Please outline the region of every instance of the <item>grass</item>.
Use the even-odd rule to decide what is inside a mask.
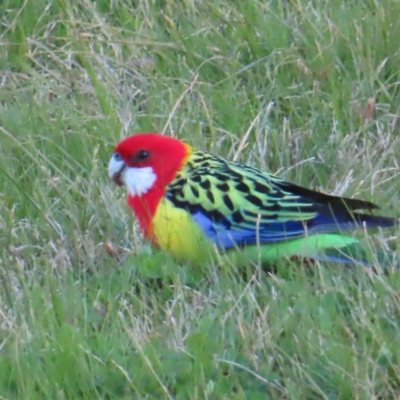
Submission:
[[[400,31],[400,4],[394,0],[338,1],[178,1],[40,0],[3,0],[0,5],[0,144],[0,396],[4,399],[273,399],[391,399],[400,398],[400,336],[399,274],[370,276],[365,270],[325,265],[309,267],[283,261],[275,273],[241,279],[235,271],[208,266],[201,272],[150,253],[125,202],[125,193],[109,184],[106,168],[114,145],[128,134],[141,131],[158,131],[184,139],[196,146],[273,172],[297,183],[328,192],[370,200],[382,206],[384,215],[399,216],[399,169]],[[372,238],[377,246],[396,248],[396,232],[380,232]]]

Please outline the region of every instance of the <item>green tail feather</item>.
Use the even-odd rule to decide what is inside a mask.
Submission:
[[[230,259],[236,263],[241,264],[247,261],[260,262],[261,264],[270,265],[275,263],[280,259],[285,258],[302,258],[312,261],[323,261],[356,265],[386,269],[391,267],[400,268],[400,262],[397,258],[396,254],[379,250],[364,248],[361,242],[354,238],[337,234],[320,234],[284,242],[269,244],[264,244],[233,250],[228,253]]]
[[[324,260],[332,262],[336,262],[363,266],[372,268],[385,270],[391,268],[400,269],[400,261],[396,253],[379,249],[364,249],[359,241],[358,243],[337,249],[336,248],[326,249],[320,260]]]

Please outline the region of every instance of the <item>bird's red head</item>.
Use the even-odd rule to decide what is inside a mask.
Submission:
[[[128,191],[128,203],[134,210],[140,221],[143,228],[145,224],[141,217],[144,212],[143,208],[146,208],[146,214],[153,215],[160,200],[165,194],[166,187],[175,177],[177,173],[184,165],[185,161],[192,151],[192,148],[177,139],[154,133],[147,133],[143,134],[138,134],[127,138],[117,145],[110,161],[108,170],[110,178],[117,184],[126,186]]]
[[[174,179],[176,174],[181,168],[191,151],[190,147],[177,139],[165,136],[155,133],[146,133],[144,134],[138,134],[127,138],[117,145],[115,149],[109,165],[109,175],[117,184],[127,186],[130,195],[135,196],[140,196],[157,187],[164,187]]]

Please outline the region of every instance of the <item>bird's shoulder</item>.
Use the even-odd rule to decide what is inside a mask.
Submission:
[[[279,178],[257,169],[237,162],[227,160],[207,152],[197,151],[191,154],[184,166],[178,173],[173,181],[168,185],[167,196],[179,207],[183,207],[194,213],[199,207],[203,212],[214,213],[213,218],[219,220],[218,215],[226,216],[231,215],[238,223],[250,217],[255,218],[260,215],[264,218],[278,219],[278,213],[282,218],[286,206],[294,202],[297,206],[296,214],[300,205],[305,213],[307,208],[311,216],[314,212],[311,202],[300,204],[300,196],[281,187],[285,182]],[[294,212],[289,207],[288,213]]]

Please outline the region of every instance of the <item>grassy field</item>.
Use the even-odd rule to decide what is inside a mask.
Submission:
[[[130,210],[125,206],[125,192],[109,184],[107,165],[115,144],[130,133],[153,130],[183,138],[197,147],[231,158],[236,154],[241,160],[311,188],[372,201],[382,206],[384,215],[399,216],[399,209],[400,3],[394,0],[304,1],[96,0],[3,0],[0,4],[0,399],[360,399],[400,399],[400,274],[372,275],[361,269],[327,265],[304,266],[283,261],[275,274],[264,273],[243,279],[236,270],[209,265],[202,272],[150,254]],[[377,232],[371,240],[374,246],[396,248],[396,231]]]

